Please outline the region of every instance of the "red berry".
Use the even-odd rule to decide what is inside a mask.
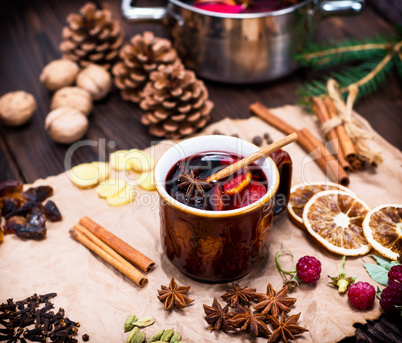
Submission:
[[[394,306],[402,306],[402,283],[401,283],[396,282],[391,284],[384,289],[381,294],[380,304],[383,310],[388,313],[398,313],[398,309]]]
[[[374,301],[376,294],[374,286],[366,282],[357,282],[357,283],[350,285],[348,289],[348,297],[349,301],[355,309],[363,310],[369,307]]]
[[[388,273],[388,285],[398,282],[402,284],[402,265],[396,265],[391,268]]]
[[[297,275],[298,278],[308,284],[312,284],[317,282],[319,280],[321,271],[321,263],[319,260],[312,256],[305,256],[301,258],[300,258],[297,263],[296,265]]]

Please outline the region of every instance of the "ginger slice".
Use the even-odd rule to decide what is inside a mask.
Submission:
[[[133,187],[132,187],[128,185],[118,193],[116,195],[107,197],[106,200],[108,204],[108,205],[116,207],[125,205],[131,203],[135,198],[135,193]]]
[[[74,185],[80,188],[91,188],[95,186],[99,183],[99,169],[91,163],[83,163],[72,168],[69,174],[69,178]]]
[[[156,188],[154,181],[154,172],[152,171],[147,171],[142,174],[141,177],[138,182],[138,186],[143,189],[149,191],[154,191]]]
[[[129,150],[118,150],[109,155],[109,160],[111,165],[113,169],[120,171],[130,170],[131,166],[129,162],[128,164],[128,156],[130,152]]]
[[[113,197],[125,189],[127,183],[123,180],[118,178],[109,178],[97,186],[96,190],[99,196],[103,198]]]
[[[99,182],[101,182],[105,180],[109,177],[110,170],[109,169],[109,164],[105,162],[97,161],[90,163],[99,170]]]
[[[128,158],[128,162],[132,170],[136,172],[141,173],[146,171],[153,170],[154,168],[155,163],[153,158],[147,153],[141,150],[136,149],[132,149],[129,153]]]

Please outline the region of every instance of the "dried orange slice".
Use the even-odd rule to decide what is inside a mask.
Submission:
[[[303,211],[303,221],[308,232],[325,247],[329,250],[340,255],[354,256],[366,254],[371,248],[363,232],[363,220],[370,209],[367,204],[360,199],[354,194],[338,190],[327,190],[315,194],[306,204]]]
[[[252,173],[248,167],[244,167],[232,178],[229,176],[231,179],[223,184],[223,189],[225,194],[232,195],[239,193],[248,186],[252,177]]]
[[[318,182],[303,183],[295,185],[291,188],[289,201],[287,207],[288,213],[292,222],[300,228],[305,229],[302,217],[303,211],[305,205],[311,198],[315,194],[322,191],[329,190],[334,190],[338,189],[350,193],[354,193],[347,188],[343,186],[336,183],[329,182],[325,182],[317,181]]]
[[[398,254],[402,252],[402,204],[384,204],[376,207],[367,213],[363,223],[363,228],[365,236],[374,249],[387,258],[394,260],[398,260]]]

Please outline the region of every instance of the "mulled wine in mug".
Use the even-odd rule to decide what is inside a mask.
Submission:
[[[209,176],[258,150],[257,146],[238,138],[220,135],[214,135],[188,139],[170,148],[159,160],[155,168],[155,182],[160,199],[161,243],[168,259],[181,271],[194,279],[205,282],[228,282],[242,277],[258,266],[268,254],[273,219],[273,215],[282,211],[286,207],[291,183],[292,163],[289,155],[284,151],[278,150],[271,155],[243,168],[226,178],[212,183],[206,181]]]

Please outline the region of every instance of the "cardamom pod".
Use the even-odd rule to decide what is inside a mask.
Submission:
[[[160,340],[164,342],[169,342],[172,337],[174,334],[174,329],[172,328],[173,329],[165,330],[165,331],[162,336]]]
[[[169,342],[172,343],[177,343],[181,340],[181,336],[179,332],[176,332],[171,338]]]
[[[127,332],[133,329],[134,327],[134,322],[137,321],[137,318],[135,314],[131,314],[126,320],[124,324],[124,332]]]
[[[130,343],[134,336],[140,331],[138,327],[134,327],[130,332],[127,338],[126,343]]]
[[[146,337],[145,333],[140,331],[141,332],[136,333],[130,342],[131,343],[144,343],[146,338]]]
[[[159,341],[163,334],[165,330],[161,330],[160,332],[156,333],[147,340],[147,343],[149,343]]]
[[[133,323],[134,326],[142,327],[146,327],[152,325],[155,321],[155,319],[151,316],[147,317],[144,317],[138,320]]]

